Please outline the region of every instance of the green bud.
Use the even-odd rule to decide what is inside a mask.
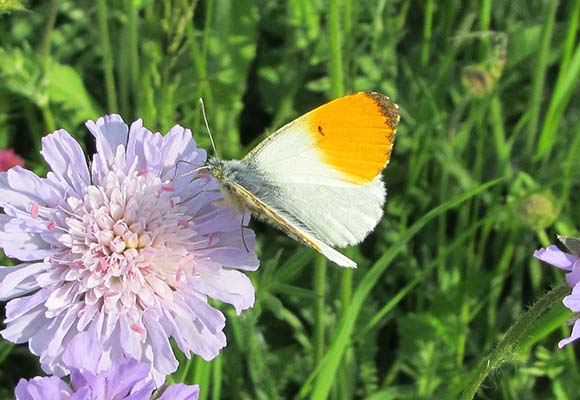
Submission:
[[[518,213],[521,220],[527,225],[535,229],[543,229],[552,225],[556,219],[559,213],[556,206],[554,196],[550,193],[534,193],[522,199],[519,205]]]
[[[487,68],[482,65],[471,65],[465,67],[462,71],[462,75],[461,77],[463,85],[470,95],[478,97],[487,95],[495,89],[496,80]]]

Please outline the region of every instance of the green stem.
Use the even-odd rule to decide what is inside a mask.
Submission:
[[[45,73],[48,69],[49,58],[50,52],[50,42],[52,31],[53,31],[58,11],[60,0],[53,0],[49,13],[48,18],[45,25],[44,30],[43,38],[39,50],[41,62]]]
[[[354,38],[353,31],[353,7],[352,0],[343,0],[343,40],[344,52],[346,76],[345,81],[346,79],[345,86],[349,92],[353,90],[352,73],[351,75],[352,68],[352,62]]]
[[[545,230],[543,229],[538,229],[536,233],[540,242],[544,247],[548,247],[551,243],[550,239],[549,239],[547,234]]]
[[[428,0],[425,7],[425,15],[424,24],[423,39],[421,57],[421,63],[424,67],[428,63],[429,59],[430,48],[430,44],[432,33],[432,26],[434,9],[435,5],[433,0]]]
[[[46,103],[42,108],[42,113],[46,128],[48,132],[52,132],[56,130],[56,123],[53,115],[51,110],[50,109],[49,103]]]
[[[568,12],[570,16],[568,30],[564,41],[563,50],[564,48],[561,65],[561,70],[566,70],[571,60],[575,47],[576,40],[577,36],[576,31],[577,33],[580,17],[580,2],[576,2],[571,8]]]
[[[129,65],[130,75],[129,79],[130,87],[129,92],[131,97],[133,112],[138,116],[140,111],[139,104],[140,95],[139,94],[139,79],[140,75],[139,66],[138,35],[138,10],[136,1],[132,0],[127,2],[129,8],[127,13],[128,15],[128,33],[129,55]]]
[[[109,33],[107,9],[107,4],[106,0],[97,0],[97,14],[100,33],[101,45],[103,53],[103,64],[107,102],[108,112],[118,112],[117,97],[115,86],[113,59]]]
[[[352,298],[353,275],[354,269],[345,269],[340,271],[342,276],[341,283],[341,292],[340,299],[341,297],[342,310],[345,311],[350,303]]]
[[[498,171],[503,174],[503,176],[509,177],[511,173],[509,162],[508,163],[511,150],[511,145],[507,139],[503,121],[505,120],[502,114],[502,104],[499,96],[497,94],[492,97],[490,107],[490,112],[491,126],[493,134],[496,153],[499,160],[499,166]]]
[[[352,390],[355,372],[352,367],[352,360],[352,346],[350,346],[345,352],[345,356],[341,363],[340,368],[338,372],[339,376],[339,381],[337,386],[339,395],[338,399],[348,399],[352,398]],[[348,308],[352,300],[353,276],[354,269],[344,269],[339,271],[341,278],[340,300],[341,302],[341,313],[344,317]],[[346,355],[351,354],[351,359]]]
[[[527,144],[526,148],[528,153],[531,153],[535,141],[539,119],[543,98],[544,83],[546,71],[548,67],[548,59],[555,18],[559,1],[552,1],[548,3],[548,9],[545,14],[546,18],[541,40],[540,47],[538,52],[534,80],[533,78],[532,94],[530,98],[530,108],[529,106],[530,119],[528,127]]]
[[[50,43],[52,32],[53,32],[59,8],[60,0],[53,0],[50,9],[49,14],[44,29],[43,37],[39,51],[41,65],[46,83],[48,79],[50,79],[49,73],[50,51]],[[41,102],[44,103],[40,105],[44,121],[46,126],[46,130],[50,132],[56,130],[56,124],[50,106],[50,98],[46,98],[48,100]],[[46,86],[42,87],[46,90]]]
[[[213,98],[209,82],[207,68],[207,60],[209,49],[210,36],[212,28],[214,9],[214,0],[208,0],[205,5],[206,9],[204,27],[201,44],[198,44],[197,37],[198,33],[192,24],[186,24],[186,34],[188,38],[189,45],[197,79],[195,99],[203,98],[207,108],[212,106],[213,102]],[[193,126],[197,127],[201,126],[201,112],[195,113]]]
[[[344,82],[342,58],[342,39],[340,27],[340,0],[330,0],[329,3],[328,28],[330,48],[330,68],[331,94],[333,98],[343,96],[345,91]]]
[[[342,51],[342,35],[340,27],[340,20],[341,0],[329,0],[328,17],[328,32],[330,48],[330,69],[331,97],[335,98],[344,95],[345,90]],[[315,268],[315,291],[316,295],[315,316],[315,328],[314,347],[315,367],[321,362],[324,355],[325,311],[326,273],[326,268],[327,264],[325,258],[318,256]]]
[[[570,292],[570,288],[567,284],[563,284],[548,292],[542,297],[525,313],[520,318],[506,333],[503,338],[489,355],[483,359],[469,380],[461,397],[461,400],[469,400],[473,399],[479,388],[490,372],[497,368],[511,357],[516,350],[523,336],[526,332],[541,315],[555,304],[560,302],[564,296]]]
[[[200,388],[204,388],[200,392],[199,400],[205,400],[209,398],[209,386],[211,371],[211,363],[206,361],[201,358],[197,358],[195,364],[195,370],[194,375],[192,381],[200,385]]]
[[[536,158],[543,157],[545,163],[556,139],[556,135],[564,113],[572,95],[575,91],[576,86],[580,73],[580,45],[578,45],[575,50],[570,60],[562,63],[550,101],[538,142],[536,153]]]
[[[480,13],[479,17],[480,25],[480,30],[484,32],[489,30],[491,18],[492,3],[491,0],[483,0],[481,3]]]
[[[213,374],[212,380],[211,391],[212,395],[212,399],[217,400],[222,399],[222,391],[223,369],[223,357],[217,357],[212,363],[213,367],[212,376]]]
[[[322,256],[318,255],[315,264],[314,285],[314,289],[316,297],[314,315],[314,326],[315,330],[314,335],[314,360],[316,366],[321,361],[324,354],[325,338],[325,303],[326,281],[326,270],[327,264],[326,259]]]

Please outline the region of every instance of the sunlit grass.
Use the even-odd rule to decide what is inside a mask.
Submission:
[[[15,149],[37,173],[47,171],[38,153],[42,135],[61,127],[79,137],[84,120],[114,111],[129,121],[143,117],[145,125],[163,132],[176,123],[192,128],[197,143],[211,149],[197,102],[203,96],[220,157],[239,157],[274,129],[333,97],[363,89],[385,93],[400,105],[402,117],[392,159],[384,174],[388,190],[387,214],[376,231],[359,247],[345,250],[361,265],[354,271],[343,270],[270,228],[257,223],[261,269],[252,275],[257,295],[255,308],[238,317],[226,307],[228,347],[213,362],[184,358],[171,380],[201,384],[201,399],[333,398],[407,399],[458,398],[477,367],[525,311],[551,287],[559,285],[564,277],[532,259],[534,249],[555,242],[555,234],[576,235],[580,226],[580,116],[579,109],[580,44],[578,38],[580,2],[480,1],[324,1],[224,0],[159,2],[63,1],[38,2],[19,12],[18,1],[0,2],[0,146]],[[555,343],[568,333],[566,309],[554,308],[544,314],[502,366],[501,373],[489,375],[480,391],[481,398],[576,398],[580,380],[574,345],[559,351]],[[19,378],[41,374],[37,361],[24,346],[0,343],[0,397],[8,397]],[[540,220],[523,211],[530,194],[547,195],[553,217]]]

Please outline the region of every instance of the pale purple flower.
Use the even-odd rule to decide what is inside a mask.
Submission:
[[[243,270],[252,271],[258,268],[253,232],[241,226],[247,222],[239,212],[224,206],[217,182],[208,175],[193,172],[207,160],[205,151],[197,148],[189,130],[175,125],[166,136],[148,131],[138,119],[129,128],[118,115],[110,115],[85,124],[96,139],[96,152],[89,169],[82,148],[66,131],[60,130],[43,138],[41,153],[52,170],[44,179],[18,166],[0,175],[0,204],[6,215],[0,215],[0,245],[8,256],[23,261],[14,267],[0,267],[0,300],[10,300],[6,307],[6,328],[1,332],[3,337],[15,343],[29,342],[30,350],[39,357],[45,372],[61,376],[70,372],[62,355],[72,339],[87,330],[102,353],[99,370],[111,369],[113,362],[126,356],[152,364],[152,374],[158,384],[178,367],[169,338],[188,356],[192,352],[209,361],[226,345],[224,315],[207,303],[208,296],[232,304],[238,313],[254,305],[254,288]]]
[[[64,352],[63,357],[71,371],[70,384],[57,377],[36,377],[29,380],[21,379],[15,390],[16,400],[100,400],[104,399],[117,400],[150,400],[156,386],[149,375],[151,364],[143,363],[131,358],[121,358],[106,371],[100,371],[98,366],[103,355],[99,346],[88,333],[84,332],[77,335]],[[199,396],[199,385],[174,384],[166,388],[157,400],[197,400]]]
[[[565,276],[569,286],[573,288],[580,280],[580,258],[576,255],[564,252],[554,245],[534,251],[534,257],[542,261],[568,272]]]
[[[568,272],[566,275],[567,284],[572,288],[572,293],[563,299],[563,303],[567,308],[576,313],[580,313],[580,257],[575,254],[571,254],[564,252],[554,245],[552,245],[544,249],[540,249],[534,252],[534,257],[549,264]],[[557,344],[560,348],[580,338],[580,319],[576,318],[574,322],[572,332],[570,337],[562,340]]]

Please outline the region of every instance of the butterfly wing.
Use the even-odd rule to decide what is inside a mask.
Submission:
[[[271,188],[267,193],[258,194],[262,201],[301,224],[317,239],[330,246],[342,247],[358,243],[363,240],[376,225],[382,216],[386,193],[380,174],[389,160],[399,119],[398,106],[386,97],[377,93],[362,92],[334,100],[308,113],[288,124],[263,141],[241,161]],[[247,182],[239,182],[244,187]]]
[[[245,187],[231,179],[232,176],[222,179],[222,183],[225,187],[228,194],[243,202],[243,206],[250,209],[258,218],[268,223],[281,230],[289,236],[313,248],[321,253],[330,260],[342,266],[352,268],[356,267],[356,263],[352,260],[346,257],[319,239],[303,224],[285,211],[279,204],[282,199],[278,197],[279,192],[271,190],[267,182],[260,182],[261,176],[252,174],[252,171],[248,171],[243,177],[241,181],[254,190],[255,194]],[[236,165],[237,161],[225,161],[224,166],[228,172],[237,169]]]

